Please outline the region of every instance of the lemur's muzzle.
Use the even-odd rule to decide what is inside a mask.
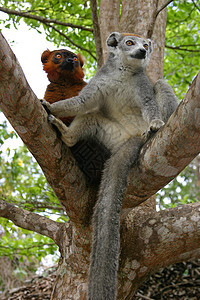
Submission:
[[[61,69],[64,70],[64,69],[66,70],[73,71],[75,66],[75,62],[74,62],[73,58],[66,58],[61,65]]]
[[[138,49],[136,53],[133,55],[131,56],[134,58],[140,59],[144,59],[146,56],[146,50],[143,48],[139,48],[141,49]]]

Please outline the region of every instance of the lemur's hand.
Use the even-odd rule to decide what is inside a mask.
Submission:
[[[51,112],[51,104],[45,100],[44,99],[40,99],[40,101],[42,105],[48,114],[52,113]]]
[[[147,130],[143,133],[143,137],[145,141],[149,139],[152,135],[153,134],[159,130],[165,123],[161,120],[159,119],[155,119],[151,121],[149,126]]]
[[[155,119],[151,121],[149,127],[149,129],[148,130],[152,132],[157,132],[165,123],[161,120],[159,119]]]

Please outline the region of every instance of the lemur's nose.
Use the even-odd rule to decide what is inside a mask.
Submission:
[[[139,53],[140,58],[145,58],[146,54],[146,50],[144,48],[141,48],[139,49],[140,53],[139,51],[140,55]]]
[[[67,58],[66,61],[71,63],[75,61],[71,58]]]
[[[146,53],[146,50],[143,48],[141,48],[140,51],[142,53]]]

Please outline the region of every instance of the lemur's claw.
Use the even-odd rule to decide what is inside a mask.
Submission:
[[[55,119],[55,117],[51,114],[49,114],[47,118],[50,123],[53,124]]]
[[[52,113],[50,111],[50,103],[43,99],[40,99],[40,101],[42,105],[48,114]]]

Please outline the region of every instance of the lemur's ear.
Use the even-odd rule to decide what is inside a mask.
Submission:
[[[153,50],[152,45],[152,43],[151,39],[147,39],[149,44],[149,48],[150,54]]]
[[[83,56],[79,53],[78,52],[77,56],[79,60],[81,68],[82,67],[83,67],[85,61]]]
[[[41,60],[43,64],[47,63],[49,56],[51,53],[52,52],[48,49],[44,51],[41,56]]]
[[[116,48],[119,42],[121,35],[119,32],[114,32],[110,34],[107,40],[107,42],[106,42],[108,47],[112,47]]]

